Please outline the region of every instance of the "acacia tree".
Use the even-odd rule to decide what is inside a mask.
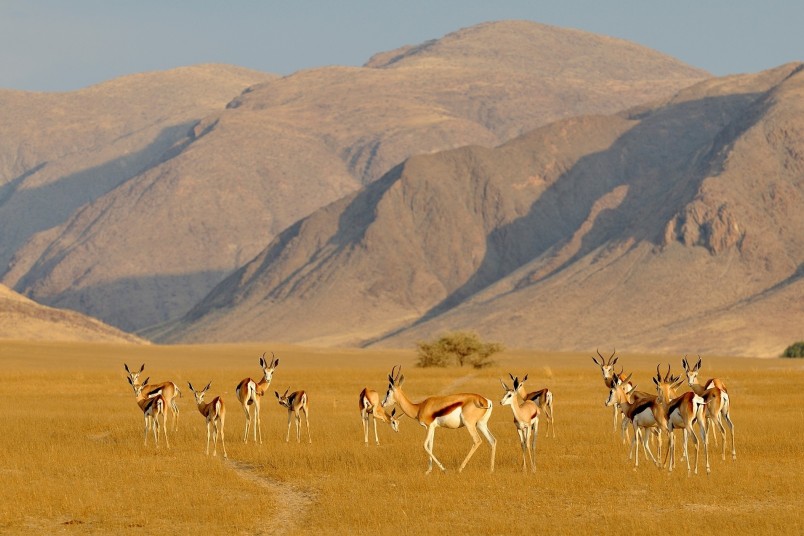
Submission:
[[[782,357],[799,358],[804,356],[804,341],[800,341],[791,345],[786,349],[782,355]]]
[[[504,350],[503,344],[493,342],[487,343],[482,341],[476,333],[472,332],[457,331],[445,334],[433,341],[420,341],[416,343],[418,359],[417,366],[422,367],[445,367],[455,364],[459,366],[470,365],[477,369],[493,365],[492,355]]]

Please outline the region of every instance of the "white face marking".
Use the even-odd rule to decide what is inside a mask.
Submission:
[[[389,406],[394,404],[395,403],[395,399],[393,389],[392,385],[391,387],[390,385],[383,400],[382,405],[383,406]]]
[[[501,400],[500,404],[503,405],[511,405],[513,400],[514,392],[515,391],[508,390],[504,396]]]

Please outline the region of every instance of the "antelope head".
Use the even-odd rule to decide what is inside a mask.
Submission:
[[[130,381],[136,384],[141,373],[143,372],[144,368],[144,362],[140,367],[139,371],[135,372],[132,372],[127,365],[127,364],[124,363],[124,367]]]
[[[290,410],[292,409],[290,400],[288,395],[289,387],[282,396],[275,390],[275,395],[277,398],[280,405],[285,407]]]
[[[626,378],[621,380],[619,376],[615,375],[612,379],[612,383],[609,394],[605,402],[605,406],[611,406],[624,400],[627,400],[628,395],[624,389],[624,385],[629,383],[633,373],[631,373]],[[633,391],[636,387],[635,385],[632,388]]]
[[[518,384],[518,380],[514,379],[514,388],[508,387],[502,379],[500,379],[502,386],[505,391],[504,395],[500,402],[501,405],[512,405],[513,401],[517,394],[516,387]]]
[[[653,379],[657,392],[657,401],[660,403],[667,403],[674,398],[678,388],[684,381],[681,376],[670,375],[670,365],[668,364],[667,370],[663,378],[660,369],[660,365],[657,364],[657,374]]]
[[[206,393],[210,388],[211,384],[210,381],[203,390],[199,391],[195,390],[190,382],[188,382],[188,386],[193,393],[195,398],[196,404],[200,406],[203,402],[204,397]]]
[[[265,352],[260,358],[260,365],[263,370],[265,380],[269,385],[275,370],[279,363],[279,358],[276,358],[274,352],[272,352],[272,357],[270,363],[265,360]]]
[[[388,377],[389,383],[387,392],[382,402],[382,406],[386,407],[396,403],[395,394],[396,389],[401,387],[405,377],[401,375],[401,365],[393,367],[391,372]]]
[[[688,384],[693,385],[698,383],[698,375],[702,362],[700,355],[698,356],[698,360],[694,367],[690,367],[687,358],[686,354],[682,360],[682,361]]]
[[[143,390],[147,385],[150,378],[146,378],[141,384],[137,384],[130,376],[128,379],[129,384],[132,386],[136,397],[139,398]]]
[[[601,361],[598,361],[593,355],[592,359],[601,369],[602,374],[604,379],[607,383],[611,381],[614,375],[614,366],[619,358],[615,357],[616,349],[615,350],[608,359],[604,358],[602,354],[597,349],[596,351]]]

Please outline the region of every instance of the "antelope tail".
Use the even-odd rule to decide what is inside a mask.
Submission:
[[[491,401],[490,400],[486,400],[489,402],[489,405],[487,406],[482,405],[478,400],[474,400],[476,401],[474,402],[476,406],[477,407],[481,409],[490,409],[492,406],[493,405]]]

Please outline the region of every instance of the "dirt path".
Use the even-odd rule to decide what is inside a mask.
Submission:
[[[245,462],[233,460],[229,458],[226,462],[235,472],[241,478],[265,489],[274,494],[280,502],[276,516],[256,527],[255,534],[295,534],[303,532],[304,526],[301,524],[308,510],[314,501],[314,494],[296,486],[278,481],[261,475],[254,465]]]
[[[463,385],[476,376],[476,373],[469,373],[465,375],[458,378],[442,389],[437,395],[444,395],[453,394],[459,392],[459,387]]]

